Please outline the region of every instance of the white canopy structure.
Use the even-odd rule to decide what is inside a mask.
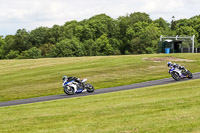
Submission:
[[[161,43],[163,40],[164,39],[176,39],[174,40],[183,39],[191,39],[192,41],[192,53],[194,53],[194,41],[195,35],[194,35],[191,37],[184,37],[178,36],[178,35],[174,37],[171,36],[167,37],[163,37],[161,34],[160,39]]]

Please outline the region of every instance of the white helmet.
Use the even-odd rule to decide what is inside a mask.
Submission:
[[[67,76],[63,76],[62,80],[63,79],[64,82],[67,78]]]

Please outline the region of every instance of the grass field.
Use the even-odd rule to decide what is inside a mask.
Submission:
[[[184,59],[188,59],[193,60],[196,62],[177,61],[175,62],[185,66],[193,72],[200,72],[200,54],[155,54],[151,55],[138,55],[116,56],[85,57],[59,58],[46,59],[14,60],[0,60],[0,102],[4,101],[34,97],[50,95],[60,94],[64,93],[62,87],[62,75],[74,76],[82,78],[87,78],[89,83],[93,84],[96,89],[124,85],[146,81],[164,78],[169,77],[167,68],[166,63],[171,59],[162,60],[158,61],[146,60],[143,58],[153,58],[174,57]]]
[[[0,132],[3,133],[55,133],[125,133],[144,133],[182,133],[187,132],[196,133],[200,132],[200,112],[199,114],[200,106],[200,79],[193,80],[175,83],[131,90],[82,97],[76,98],[58,100],[31,104],[6,107],[1,107],[0,110],[1,117],[0,122]]]

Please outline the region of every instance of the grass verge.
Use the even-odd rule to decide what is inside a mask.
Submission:
[[[159,62],[154,62],[150,60],[144,60],[144,58],[153,58],[174,57],[184,59],[188,59],[196,61],[194,62],[176,61],[176,63],[183,65],[187,68],[193,72],[200,72],[200,54],[151,54],[147,55],[138,55],[116,56],[109,56],[87,57],[56,58],[49,59],[15,60],[0,60],[0,102],[5,101],[34,97],[52,95],[60,94],[64,93],[62,87],[62,75],[74,76],[82,78],[88,78],[88,82],[94,85],[96,89],[111,87],[136,83],[146,81],[165,78],[169,77],[167,70],[166,62],[171,60],[162,60]]]
[[[200,79],[193,80],[169,84],[131,90],[82,97],[69,99],[65,99],[31,104],[6,107],[1,107],[0,110],[1,117],[0,122],[0,132],[7,133],[38,133],[42,132],[55,133],[92,133],[96,132],[121,133],[147,132],[151,133],[164,132],[170,133],[171,132],[179,133],[188,132],[200,132],[200,116],[199,112],[200,108]]]

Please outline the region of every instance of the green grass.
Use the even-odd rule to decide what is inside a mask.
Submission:
[[[42,96],[61,94],[63,93],[62,84],[62,75],[74,76],[82,78],[87,78],[89,83],[93,84],[96,89],[124,85],[146,81],[165,78],[171,76],[167,74],[167,69],[166,62],[168,61],[154,62],[149,60],[145,60],[142,58],[167,57],[175,57],[194,60],[197,62],[192,62],[176,61],[185,66],[193,72],[200,72],[200,57],[199,59],[200,54],[169,54],[171,55],[163,54],[153,54],[151,55],[138,55],[116,56],[83,57],[61,58],[57,58],[47,59],[49,58],[41,59],[19,60],[0,60],[0,102],[4,101],[20,99]]]
[[[39,103],[6,107],[1,107],[0,110],[1,117],[0,122],[0,132],[5,133],[47,133],[115,133],[133,133],[137,132],[140,133],[146,132],[151,133],[179,133],[190,132],[195,133],[200,132],[200,112],[199,114],[200,106],[200,79],[193,80],[175,83],[131,90],[82,97],[58,100]]]

